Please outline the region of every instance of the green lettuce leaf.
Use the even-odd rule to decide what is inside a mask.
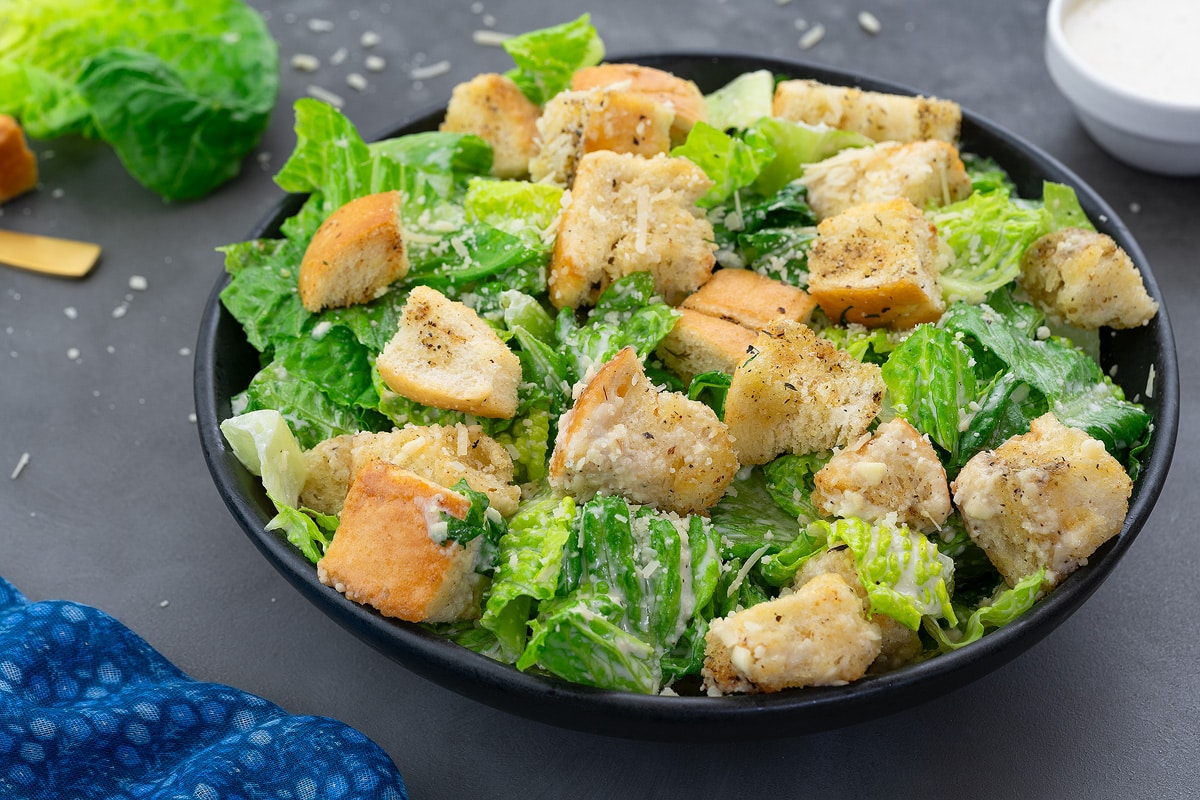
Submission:
[[[533,31],[506,40],[501,44],[517,66],[506,74],[534,104],[543,105],[552,97],[570,86],[572,76],[578,69],[599,64],[605,53],[604,45],[595,28],[590,24],[590,14],[584,14],[572,22]]]
[[[881,372],[889,394],[889,399],[898,416],[907,420],[953,457],[957,456],[963,414],[970,403],[976,400],[977,392],[972,351],[953,332],[923,323],[900,345],[891,353]]]
[[[0,3],[0,112],[17,116],[34,138],[53,138],[69,134],[96,136],[110,143],[133,178],[170,201],[201,197],[237,174],[244,156],[256,146],[268,123],[278,90],[278,50],[261,16],[240,0],[155,0],[115,6],[93,0],[5,0]]]
[[[706,404],[716,413],[717,417],[723,419],[723,415],[725,399],[731,385],[732,375],[719,371],[711,371],[698,374],[694,376],[688,387],[687,395],[690,400],[698,400]]]
[[[911,629],[918,630],[922,617],[946,618],[952,625],[957,623],[948,588],[953,579],[954,562],[940,552],[928,538],[901,525],[895,526],[886,522],[870,524],[858,519],[839,519],[832,523],[821,521],[813,523],[809,528],[831,545],[846,544],[854,554],[858,574],[867,590],[871,613],[887,614]]]
[[[769,196],[778,192],[791,182],[802,176],[805,165],[823,160],[847,148],[870,146],[875,143],[866,136],[855,132],[836,129],[823,125],[813,126],[768,115],[754,124],[753,130],[769,141],[775,153],[774,157],[762,168],[754,182],[754,189],[760,194]]]
[[[732,136],[701,120],[693,126],[685,142],[671,150],[671,156],[687,158],[701,168],[714,184],[696,203],[702,208],[710,208],[723,202],[738,190],[753,183],[765,166],[775,158],[775,150],[768,137],[751,128],[742,136]]]
[[[1029,610],[1040,596],[1045,574],[1045,568],[1022,579],[1013,588],[1007,588],[985,605],[980,606],[972,612],[961,627],[945,628],[931,617],[924,618],[924,630],[936,640],[939,652],[949,652],[973,643],[982,638],[987,628],[999,628],[1011,622]]]
[[[482,178],[471,178],[464,201],[466,217],[469,222],[482,222],[519,238],[528,246],[534,248],[547,248],[548,235],[561,209],[563,190],[557,186],[519,181],[504,181]]]
[[[773,115],[774,75],[766,69],[741,74],[713,93],[705,95],[709,124],[720,131],[749,128],[759,119]]]

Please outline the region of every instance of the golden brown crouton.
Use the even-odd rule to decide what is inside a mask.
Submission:
[[[706,637],[705,662],[702,671],[705,688],[711,696],[737,692],[774,692],[789,688],[846,684],[861,677],[880,652],[881,635],[877,625],[866,618],[862,600],[840,575],[829,573],[814,578],[792,593],[712,621]]]
[[[886,614],[874,614],[869,617],[879,628],[881,637],[879,654],[870,667],[870,671],[887,672],[911,662],[919,656],[922,650],[919,634]],[[868,594],[858,574],[853,554],[848,548],[827,550],[812,557],[805,562],[794,578],[793,587],[797,589],[822,574],[837,574],[864,600],[864,607],[869,611]]]
[[[1080,430],[1064,426],[1050,413],[1032,421],[1030,433],[1010,438],[993,451],[980,452],[965,465],[953,483],[954,500],[973,540],[980,546],[1010,586],[1045,566],[1045,587],[1052,587],[1083,563],[1099,546],[1121,531],[1133,484],[1119,462],[1107,452],[1103,444]]]
[[[915,530],[931,532],[940,528],[952,510],[946,473],[931,443],[903,418],[897,418],[878,427],[873,435],[865,435],[852,446],[835,454],[814,476],[813,503],[827,515],[847,518],[853,516],[873,523],[894,512],[898,521]]]
[[[667,153],[670,148],[670,132],[675,113],[670,107],[657,102],[647,95],[619,89],[598,88],[584,92],[562,92],[548,102],[538,122],[537,150],[529,165],[531,179],[536,182],[550,182],[566,188],[573,187],[579,163],[586,154],[601,151],[633,154],[649,157]]]
[[[762,464],[785,452],[800,454],[844,446],[859,439],[880,410],[885,385],[878,365],[860,362],[813,333],[805,324],[778,319],[761,332],[753,345],[758,354],[743,363],[734,373],[725,404],[725,420],[734,439],[741,464]]]
[[[599,370],[579,396],[573,408],[561,417],[554,451],[549,464],[549,481],[554,490],[586,501],[599,492],[619,493],[635,503],[646,504],[681,514],[702,513],[716,503],[737,474],[738,464],[728,430],[709,407],[679,393],[658,392],[647,378],[634,350],[627,347]]]
[[[607,63],[578,70],[572,77],[572,89],[579,91],[624,84],[628,91],[646,95],[660,104],[674,108],[674,120],[671,126],[671,139],[674,144],[683,143],[696,121],[707,121],[707,105],[703,94],[695,83],[659,69],[639,65]]]
[[[901,199],[860,204],[823,220],[818,227],[818,236],[808,255],[809,292],[830,319],[872,327],[909,328],[921,322],[937,322],[946,308],[937,276],[950,260],[950,250],[937,235],[935,228],[910,201]]]
[[[928,97],[900,95],[867,91],[852,87],[827,85],[814,80],[784,80],[776,86],[773,108],[774,116],[811,125],[825,124],[830,127],[860,133],[877,142],[889,141],[904,142],[935,139],[953,143],[957,141],[961,122],[961,109],[957,103]]]
[[[801,180],[808,187],[808,202],[819,218],[830,217],[860,203],[906,198],[920,209],[930,205],[944,205],[967,198],[971,191],[971,182],[955,147],[942,141],[919,141],[908,143],[887,142],[864,148],[847,149],[827,159],[807,166]]]
[[[22,128],[12,116],[0,114],[0,204],[27,192],[37,186],[38,170],[36,156],[28,146]]]
[[[698,374],[717,370],[730,374],[748,357],[749,350],[756,337],[754,332],[735,323],[695,311],[681,306],[682,314],[671,331],[658,345],[656,353],[667,369],[687,383]]]
[[[423,286],[413,288],[405,305],[397,331],[376,360],[379,373],[390,388],[402,396],[430,406],[461,411],[483,417],[511,418],[518,408],[517,388],[522,376],[519,358],[500,339],[497,333],[470,308],[459,302],[449,300],[437,290]]]
[[[392,282],[407,274],[409,267],[399,208],[401,197],[397,190],[356,198],[338,209],[325,220],[311,239],[301,263],[299,277],[299,294],[304,308],[314,313],[324,308],[348,306],[368,302],[380,296]]]
[[[687,159],[658,156],[651,158],[597,151],[582,158],[571,199],[561,215],[547,282],[552,303],[558,308],[592,305],[612,281],[637,271],[650,271],[654,276],[655,288],[669,304],[676,305],[708,279],[715,264],[712,225],[695,203],[712,184],[703,171]]]
[[[501,178],[522,178],[528,174],[530,160],[536,152],[537,121],[542,110],[526,97],[509,77],[493,73],[484,73],[454,87],[440,131],[474,134],[488,142],[493,148],[492,174]]]
[[[682,306],[705,314],[734,322],[757,333],[775,319],[782,317],[799,322],[807,322],[817,303],[808,293],[801,289],[767,277],[748,269],[722,269],[716,271],[706,283],[683,301]]]
[[[1109,235],[1077,228],[1069,228],[1053,232],[1038,239],[1026,251],[1022,259],[1020,283],[1037,305],[1047,313],[1059,316],[1074,325],[1089,329],[1105,326],[1113,328],[1133,328],[1146,323],[1157,314],[1158,304],[1146,292],[1141,276],[1126,252]]]
[[[464,478],[472,489],[487,494],[491,506],[506,517],[515,514],[520,497],[520,489],[513,485],[513,463],[510,455],[502,445],[484,433],[479,425],[459,425],[406,426],[399,430],[377,433],[368,432],[339,436],[324,441],[305,453],[308,474],[300,496],[301,504],[327,514],[339,514],[352,478],[366,463],[377,460],[393,463],[447,488],[451,488]]]
[[[355,602],[372,606],[385,616],[416,622],[443,622],[478,617],[483,578],[474,570],[482,538],[477,538],[465,546],[446,540],[442,512],[463,520],[471,504],[467,498],[387,462],[375,461],[361,468],[350,487],[337,531],[323,558],[317,564],[318,579]]]

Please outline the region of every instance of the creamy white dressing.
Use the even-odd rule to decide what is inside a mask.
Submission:
[[[1171,103],[1200,106],[1200,51],[1195,41],[1200,25],[1200,3],[1195,0],[1081,0],[1066,10],[1062,24],[1064,35],[1073,52],[1105,80],[1132,93]]]

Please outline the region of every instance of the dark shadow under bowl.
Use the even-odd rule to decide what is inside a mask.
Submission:
[[[778,694],[713,698],[648,696],[592,688],[520,672],[407,623],[386,618],[319,583],[314,566],[280,536],[263,528],[275,512],[257,479],[241,466],[221,436],[219,422],[231,416],[230,401],[259,369],[259,356],[218,298],[229,277],[220,277],[205,308],[196,351],[194,389],[201,444],[216,487],[236,520],[267,559],[309,600],[360,638],[414,672],[449,689],[514,714],[568,728],[621,737],[672,740],[712,740],[784,736],[824,730],[889,714],[951,691],[1003,665],[1039,641],[1074,612],[1104,581],[1145,523],[1165,481],[1174,448],[1178,421],[1178,381],[1175,348],[1162,296],[1138,246],[1112,208],[1061,163],[1019,137],[965,110],[961,149],[995,159],[1013,178],[1022,197],[1041,197],[1043,179],[1071,185],[1096,228],[1112,236],[1140,267],[1147,290],[1163,309],[1149,325],[1133,330],[1102,333],[1102,362],[1106,371],[1117,366],[1116,379],[1130,398],[1139,397],[1156,419],[1153,440],[1134,490],[1123,530],[1025,616],[969,647],[877,677],[868,677],[847,686],[784,691]],[[680,54],[633,55],[620,59],[663,69],[693,80],[708,93],[744,72],[765,68],[779,75],[907,94],[912,90],[882,81],[796,62],[742,55]],[[269,212],[248,238],[279,237],[279,224],[298,210],[304,198],[291,195]],[[386,132],[390,136],[436,129],[443,111],[437,108]],[[1155,377],[1153,395],[1145,397],[1151,368]]]

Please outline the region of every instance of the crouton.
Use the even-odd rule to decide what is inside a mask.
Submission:
[[[463,520],[471,504],[467,498],[394,465],[377,460],[361,468],[351,484],[336,534],[323,557],[317,563],[318,579],[355,602],[375,607],[382,615],[414,622],[444,622],[479,617],[483,577],[474,571],[482,538],[473,539],[466,547],[446,539],[442,512]]]
[[[808,189],[807,200],[819,218],[830,217],[860,203],[906,198],[922,210],[929,205],[945,205],[969,197],[971,190],[971,181],[955,147],[943,141],[921,141],[908,143],[887,142],[864,148],[847,149],[825,160],[808,165],[801,180]]]
[[[378,357],[376,364],[380,374],[390,389],[405,397],[430,406],[461,411],[483,417],[512,418],[518,406],[517,388],[522,375],[519,359],[501,340],[495,330],[480,318],[472,308],[450,300],[433,288],[418,286],[412,290],[403,310],[396,333]]]
[[[829,573],[814,578],[792,593],[712,621],[706,636],[705,662],[701,672],[708,694],[774,692],[789,688],[842,685],[862,677],[880,652],[881,636],[878,626],[865,617],[863,601],[840,575]]]
[[[756,337],[754,332],[735,323],[695,311],[681,306],[681,316],[672,329],[657,347],[656,353],[668,370],[688,384],[697,374],[717,370],[730,374],[748,357],[749,350]]]
[[[718,501],[736,475],[739,466],[727,428],[709,407],[678,393],[657,391],[647,378],[634,350],[627,347],[599,370],[577,398],[573,408],[560,418],[557,438],[549,466],[549,483],[557,492],[585,500],[600,492],[618,493],[632,501],[681,514],[703,513]]]
[[[715,261],[712,225],[695,203],[712,186],[704,171],[686,159],[658,156],[651,158],[597,151],[582,158],[570,202],[562,212],[548,276],[549,297],[556,308],[593,304],[612,281],[640,270],[653,273],[656,291],[671,305],[677,305],[711,276]]]
[[[670,129],[671,141],[676,144],[683,143],[696,121],[707,121],[707,104],[703,94],[695,83],[659,69],[633,64],[608,63],[581,69],[575,72],[572,78],[572,89],[578,91],[624,84],[628,91],[645,95],[659,103],[674,108],[674,119]]]
[[[12,116],[0,114],[0,205],[36,187],[38,178],[38,168],[36,156],[28,146],[22,128]]]
[[[858,132],[877,142],[889,141],[906,142],[925,140],[940,140],[952,143],[958,140],[961,123],[961,107],[956,103],[929,97],[900,95],[861,90],[853,87],[827,85],[814,80],[799,79],[780,82],[776,87],[773,105],[773,116],[813,125],[823,124],[833,128]]]
[[[299,296],[304,307],[313,314],[328,307],[342,307],[368,302],[380,296],[392,282],[408,274],[409,262],[403,235],[399,205],[402,197],[397,190],[356,198],[338,209],[325,220],[313,236],[302,259],[299,274]]]
[[[952,509],[946,473],[932,445],[906,420],[897,418],[879,426],[873,435],[865,435],[850,447],[837,453],[814,476],[813,503],[827,515],[845,518],[856,517],[872,523],[894,513],[898,521],[915,530],[930,532],[941,528]]]
[[[340,514],[350,482],[359,469],[371,461],[380,460],[395,464],[444,487],[451,488],[464,478],[473,490],[485,493],[491,506],[506,517],[515,514],[520,497],[520,489],[512,484],[514,470],[511,456],[500,443],[483,433],[481,426],[458,424],[454,425],[406,426],[399,430],[377,433],[366,432],[335,437],[324,441],[305,453],[308,475],[300,495],[301,504],[327,514]]]
[[[949,263],[952,251],[938,236],[935,228],[910,201],[901,199],[861,204],[825,219],[818,225],[818,236],[808,255],[809,292],[830,319],[872,327],[908,328],[920,323],[938,321],[945,309],[938,275]]]
[[[586,154],[601,151],[634,154],[648,157],[667,153],[670,148],[670,131],[675,112],[646,95],[618,89],[600,89],[583,92],[562,92],[548,102],[537,124],[537,150],[529,165],[531,179],[537,182],[550,182],[566,188],[573,187],[580,161]]]
[[[706,283],[683,301],[682,306],[705,314],[734,322],[757,333],[775,319],[780,317],[807,323],[817,302],[804,290],[767,277],[748,269],[722,269],[716,271]]]
[[[501,178],[521,178],[528,175],[530,160],[536,152],[537,121],[541,114],[541,109],[526,97],[509,77],[493,73],[484,73],[454,87],[440,131],[475,134],[489,143],[493,150],[492,175]]]
[[[872,672],[886,672],[897,668],[913,661],[922,653],[922,647],[919,634],[887,614],[874,614],[869,617],[879,628],[881,637],[879,654],[868,669]],[[827,574],[839,575],[856,593],[863,601],[869,614],[868,594],[858,574],[854,556],[848,548],[842,547],[820,553],[806,560],[794,577],[793,588],[799,588],[820,575]]]
[[[1146,292],[1141,276],[1127,253],[1109,235],[1077,228],[1069,228],[1053,232],[1038,239],[1023,254],[1019,282],[1035,303],[1047,313],[1061,317],[1071,324],[1088,329],[1097,329],[1102,326],[1113,328],[1132,328],[1145,324],[1157,314],[1158,304]]]
[[[777,319],[758,335],[753,346],[757,352],[734,372],[725,405],[725,421],[734,437],[741,464],[764,464],[782,453],[804,454],[856,442],[880,411],[885,386],[878,365],[861,363],[823,338],[817,337],[805,324]]]
[[[1010,438],[993,451],[980,452],[966,464],[952,484],[953,497],[972,539],[981,547],[1010,587],[1043,567],[1047,569],[1044,587],[1053,587],[1080,565],[1102,544],[1122,530],[1133,483],[1120,464],[1099,441],[1080,430],[1066,427],[1050,413],[1032,421],[1030,433]]]

